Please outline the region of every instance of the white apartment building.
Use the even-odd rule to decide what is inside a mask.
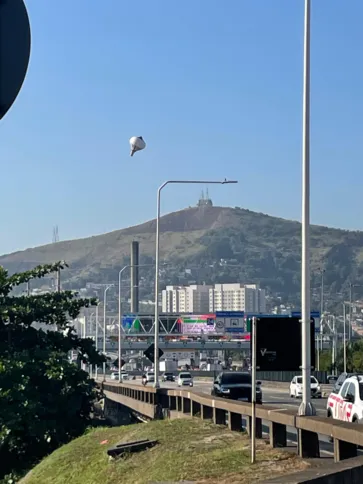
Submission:
[[[254,313],[262,313],[266,312],[266,306],[265,289],[260,289],[257,284],[226,283],[228,284],[215,284],[215,286],[209,290],[209,312],[222,311],[242,311]]]
[[[189,286],[166,286],[166,289],[162,291],[162,313],[208,313],[209,309],[209,291],[214,286],[206,285],[191,285]]]
[[[227,283],[229,284],[201,285],[179,286],[168,286],[162,292],[162,312],[167,313],[213,313],[216,311],[242,311],[254,313],[266,313],[266,307],[265,290],[254,284]]]

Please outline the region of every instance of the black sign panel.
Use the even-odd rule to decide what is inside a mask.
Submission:
[[[256,362],[257,370],[262,371],[292,371],[301,372],[302,358],[302,325],[300,321],[300,317],[274,317],[270,318],[257,318],[256,325]],[[315,326],[314,319],[311,317],[311,333],[310,337],[311,355],[311,362],[312,370],[315,366]],[[252,333],[251,335],[251,349],[252,347]]]
[[[144,352],[145,357],[147,357],[153,364],[155,361],[154,356],[155,348],[154,344],[151,344]],[[164,353],[159,347],[159,360]]]
[[[113,365],[117,368],[119,367],[119,360],[118,358],[114,361]],[[121,369],[125,364],[125,360],[121,359]]]
[[[21,88],[27,72],[30,54],[31,38],[29,21],[26,8],[23,0],[0,0],[0,120],[3,118],[14,102]]]

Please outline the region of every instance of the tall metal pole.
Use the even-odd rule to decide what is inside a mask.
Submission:
[[[118,307],[118,332],[119,336],[118,353],[118,357],[119,365],[118,369],[119,373],[119,384],[121,381],[121,368],[122,348],[121,339],[122,333],[121,328],[122,330],[122,300],[121,296],[122,284],[122,275],[125,270],[134,267],[131,265],[126,265],[119,271],[118,286],[119,290],[118,297],[119,302]],[[143,267],[147,267],[155,265],[153,264],[140,264],[139,263],[138,268]]]
[[[170,180],[166,181],[158,188],[157,195],[157,205],[156,228],[155,255],[155,294],[154,339],[154,388],[160,388],[159,377],[159,308],[158,304],[159,292],[159,255],[160,251],[159,247],[160,237],[160,202],[161,192],[164,187],[169,184],[205,184],[203,185],[212,184],[232,184],[239,183],[235,180],[228,180],[226,179],[222,181],[198,180]]]
[[[322,353],[323,349],[323,338],[324,324],[323,326],[324,320],[324,314],[323,316],[324,310],[324,277],[325,269],[321,268],[321,287],[320,308],[320,334],[319,334],[317,339],[318,355],[318,370],[320,370],[320,350]]]
[[[61,290],[61,272],[60,267],[57,271],[57,292],[60,292]]]
[[[99,320],[99,303],[97,303],[96,310],[96,320],[95,339],[95,346],[97,352],[98,350],[98,338]],[[96,366],[95,373],[95,377],[97,380],[98,374],[98,364]]]
[[[311,330],[310,323],[310,10],[311,4],[310,0],[305,0],[304,46],[304,63],[303,86],[303,137],[302,170],[302,285],[301,289],[302,301],[302,366],[303,388],[302,403],[299,409],[299,415],[313,415],[316,413],[311,401],[311,388],[310,384],[311,376],[311,355],[310,334]]]
[[[336,327],[335,316],[333,316],[333,323],[332,327],[333,331],[333,336],[332,355],[332,374],[335,375],[336,373]]]
[[[351,341],[352,331],[352,293],[352,289],[353,285],[350,281],[349,285],[350,287],[350,294],[349,303],[350,301],[349,308],[349,320],[348,333],[348,337],[349,341]]]
[[[105,356],[106,352],[106,317],[107,297],[107,292],[112,286],[112,285],[105,287],[104,294],[104,298],[103,317],[103,353]],[[107,379],[106,378],[106,362],[104,362],[103,365],[103,380]]]
[[[252,393],[251,397],[252,403],[252,414],[251,418],[252,422],[251,435],[251,463],[254,464],[256,460],[256,370],[257,372],[256,363],[256,357],[257,343],[256,339],[257,335],[256,326],[257,322],[257,318],[253,316],[252,323],[252,384]]]
[[[155,296],[154,333],[154,388],[160,388],[159,379],[159,306],[158,302],[159,294],[159,261],[160,249],[159,245],[160,239],[160,201],[161,191],[167,183],[166,181],[164,184],[160,186],[157,192],[157,206],[156,229],[156,238],[155,261]]]
[[[347,369],[347,363],[346,344],[346,307],[344,301],[343,304],[343,369],[344,373],[346,373]]]
[[[124,270],[131,267],[132,266],[128,265],[124,267],[124,268],[120,270],[119,275],[119,324],[118,331],[119,335],[118,354],[118,378],[119,384],[121,381],[121,372],[122,366],[121,362],[122,356],[122,330],[121,332],[122,326],[122,303],[121,298],[122,278],[122,274]]]

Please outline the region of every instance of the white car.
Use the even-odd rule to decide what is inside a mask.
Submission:
[[[193,386],[193,379],[192,375],[188,372],[180,372],[178,378],[177,383],[179,387],[184,386]]]
[[[295,376],[291,382],[290,385],[290,397],[300,398],[302,397],[303,387],[303,380],[302,376]],[[322,398],[321,386],[320,385],[317,379],[313,376],[311,376],[311,385],[310,383],[311,391],[311,397],[314,398]]]
[[[110,377],[112,381],[113,380],[118,380],[119,377],[119,373],[117,372],[112,372]]]
[[[150,372],[150,371],[146,373],[146,379],[148,383],[151,383],[155,381],[155,377],[154,372]]]
[[[350,422],[362,423],[363,419],[363,375],[355,375],[346,379],[340,388],[338,392],[334,391],[329,395],[327,403],[327,416],[338,420]]]

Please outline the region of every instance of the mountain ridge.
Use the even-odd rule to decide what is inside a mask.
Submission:
[[[300,291],[301,223],[240,208],[203,206],[184,209],[164,215],[160,221],[160,249],[161,259],[172,264],[175,270],[168,269],[164,282],[169,284],[186,283],[181,274],[187,266],[199,267],[191,279],[196,280],[230,282],[234,280],[249,282],[259,282],[277,293],[295,295]],[[65,260],[71,267],[64,275],[63,282],[72,281],[72,287],[82,287],[87,281],[116,282],[119,269],[129,263],[130,244],[134,239],[140,242],[140,264],[152,264],[154,260],[156,220],[153,219],[137,225],[94,236],[48,244],[0,256],[0,264],[11,272],[19,272],[39,264]],[[333,291],[345,290],[349,278],[357,282],[363,282],[363,232],[332,228],[320,225],[311,225],[311,264],[314,282],[318,270],[323,264],[326,271],[326,286]],[[234,261],[228,270],[220,266],[220,260]],[[143,270],[151,284],[152,272]]]

